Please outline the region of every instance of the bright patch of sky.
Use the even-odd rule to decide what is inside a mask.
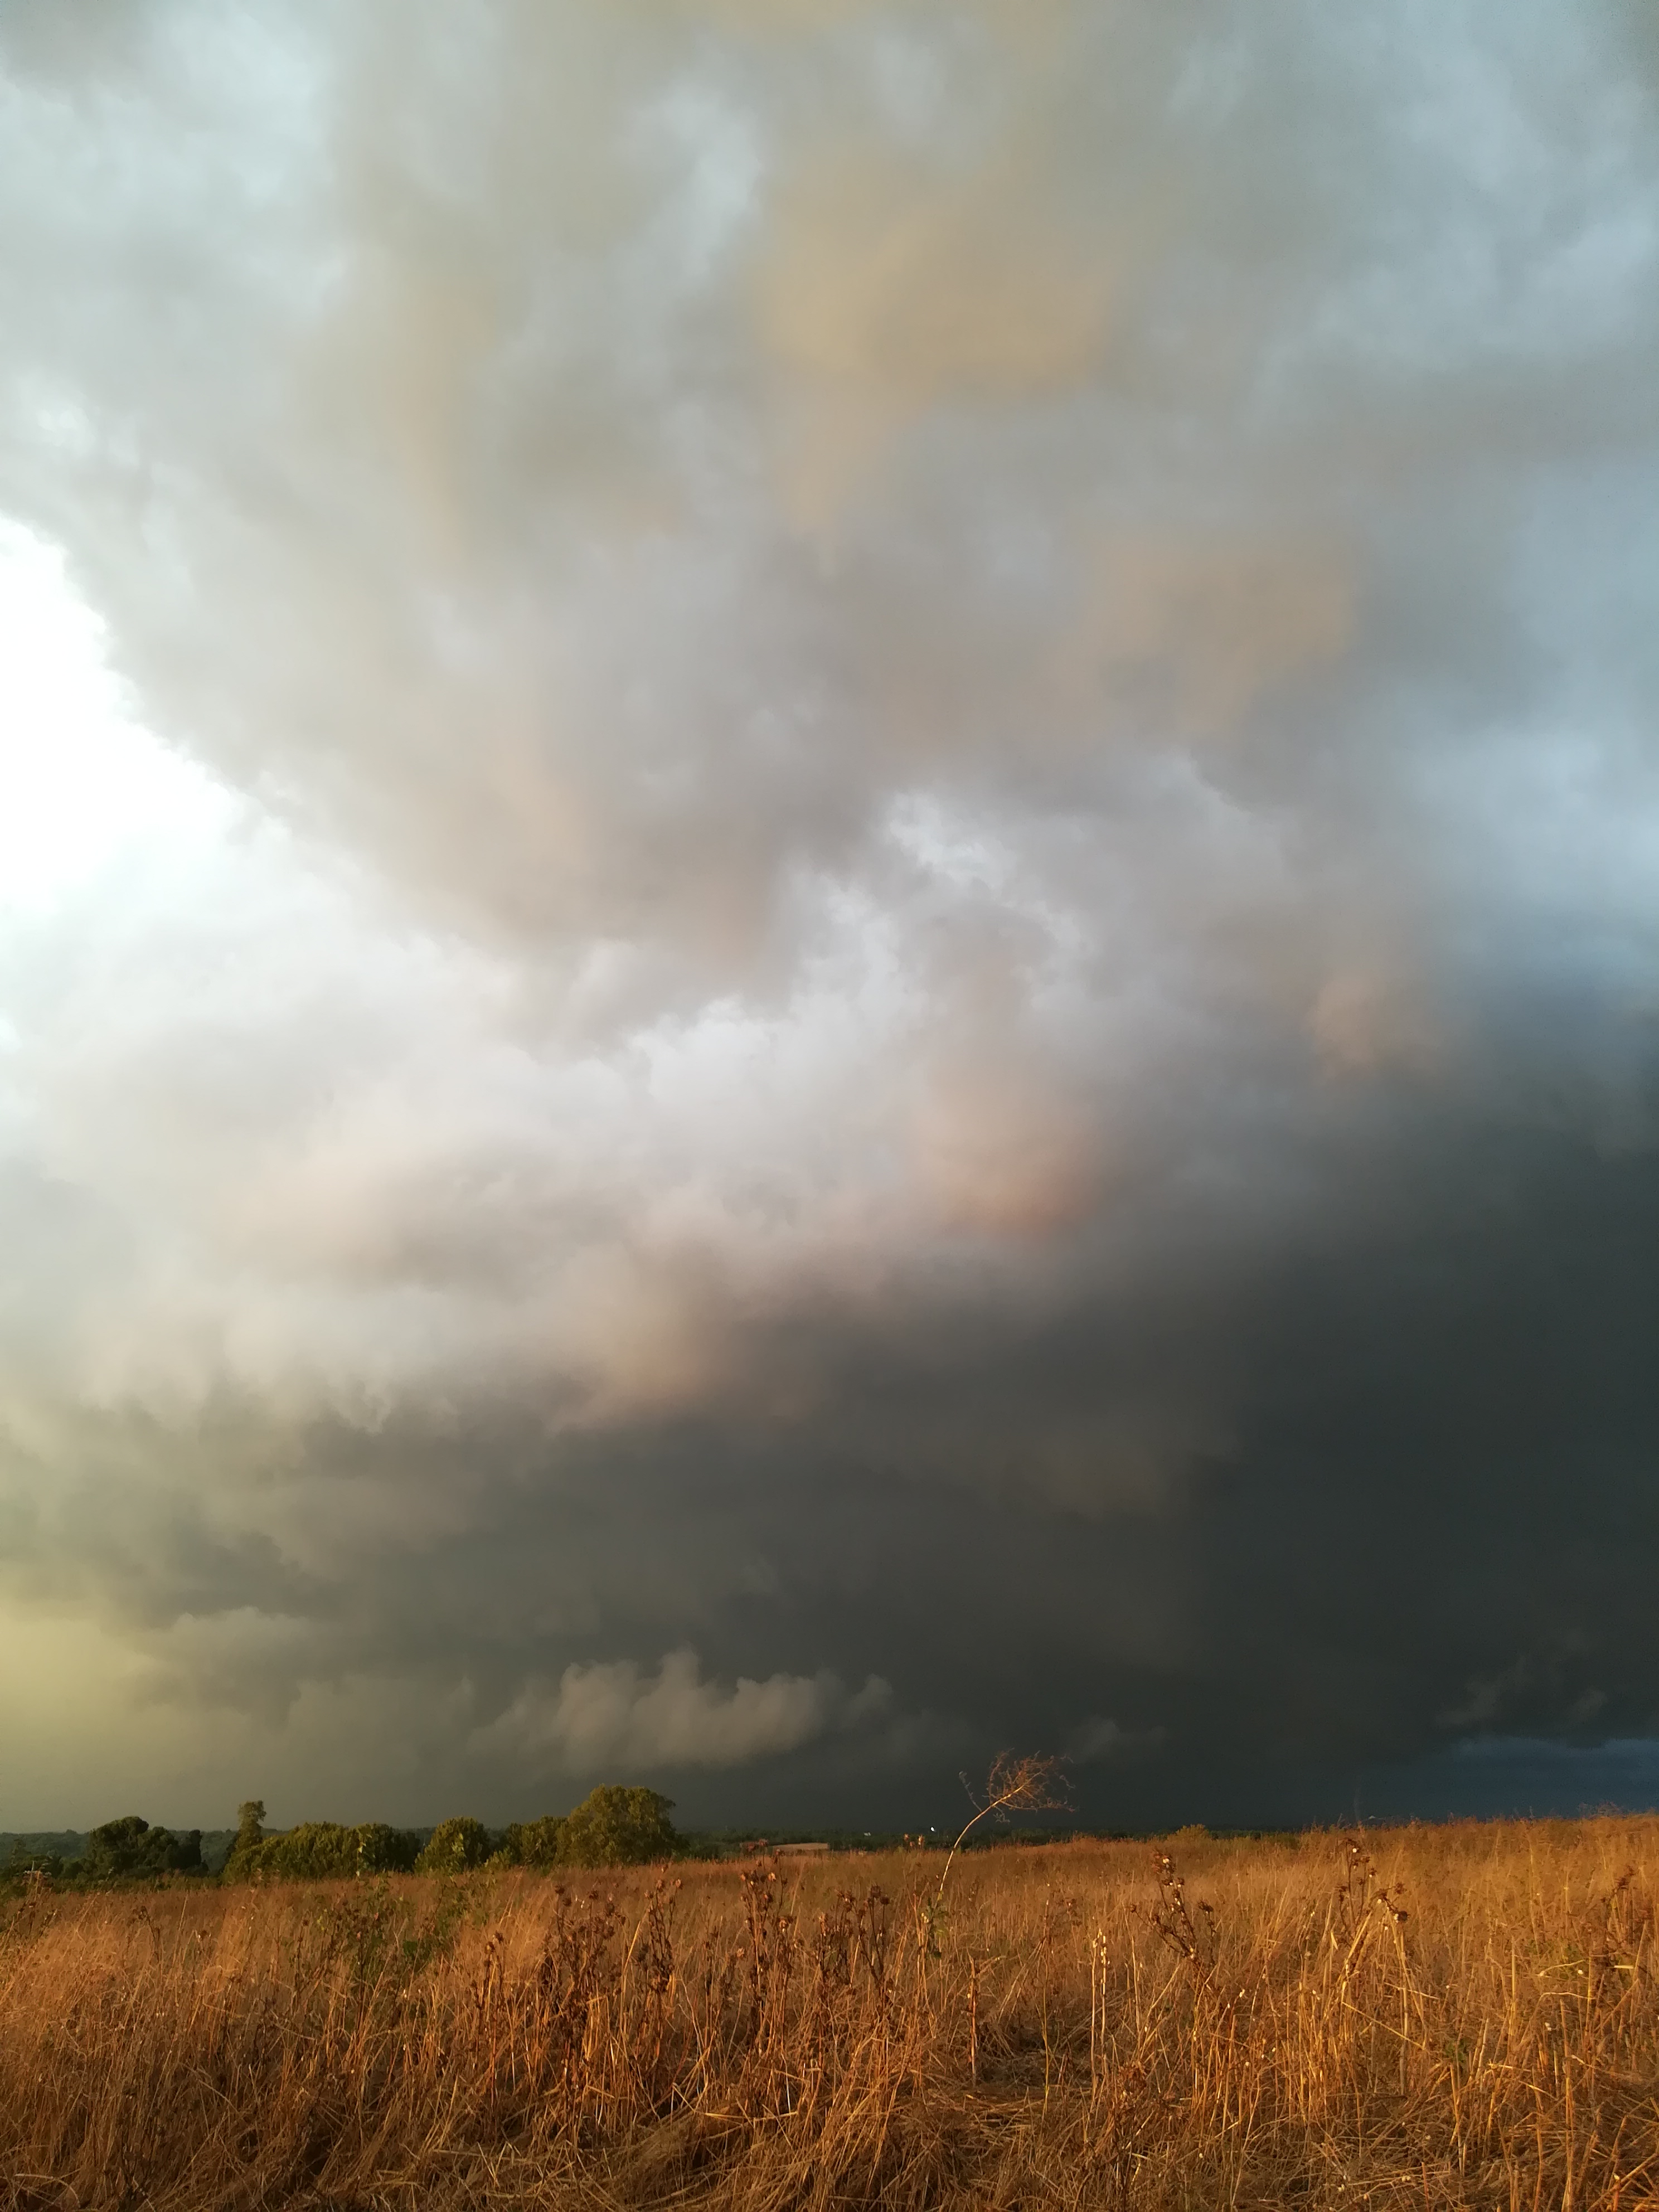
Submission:
[[[15,523],[0,520],[0,913],[40,914],[106,872],[143,857],[174,864],[228,830],[238,811],[231,796],[203,770],[161,743],[138,721],[124,684],[109,665],[104,623],[73,586],[61,550]]]

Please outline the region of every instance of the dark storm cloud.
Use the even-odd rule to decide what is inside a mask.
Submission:
[[[930,1805],[959,1764],[1006,1740],[1066,1745],[1100,1815],[1331,1809],[1354,1778],[1494,1732],[1580,1747],[1659,1729],[1639,1595],[1654,1566],[1652,1337],[1659,869],[1655,627],[1659,204],[1651,30],[1637,8],[1208,11],[1063,5],[99,7],[0,21],[0,491],[12,569],[45,607],[58,544],[144,721],[213,779],[168,785],[155,824],[8,908],[0,933],[4,1637],[57,1670],[12,1754],[39,1794],[112,1759],[191,1791],[416,1814],[458,1792],[500,1810],[622,1763],[720,1808]]]

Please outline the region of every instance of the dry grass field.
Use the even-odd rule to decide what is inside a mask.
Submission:
[[[1659,1821],[1610,1818],[1572,1823],[1471,1826],[1254,1843],[1083,1844],[963,1855],[939,1904],[939,1854],[703,1865],[554,1881],[521,1874],[258,1890],[215,1887],[14,1899],[0,1929],[0,2206],[154,2208],[564,2206],[989,2206],[1620,2207],[1659,2206],[1659,1966],[1653,1924]]]

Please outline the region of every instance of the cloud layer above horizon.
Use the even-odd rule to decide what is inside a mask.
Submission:
[[[1493,1737],[1575,1747],[1659,1735],[1659,1665],[1643,1628],[1658,1559],[1659,846],[1659,37],[1638,0],[1368,10],[1025,0],[456,0],[17,4],[0,17],[0,1648],[38,1684],[0,1726],[15,1826],[106,1814],[108,1791],[202,1820],[257,1790],[280,1816],[523,1813],[621,1765],[708,1815],[932,1817],[962,1766],[1009,1741],[1068,1750],[1088,1811],[1249,1818]]]

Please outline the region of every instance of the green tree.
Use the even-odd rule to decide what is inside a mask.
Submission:
[[[277,1879],[314,1880],[341,1876],[351,1873],[349,1830],[333,1822],[305,1822],[287,1832],[262,1838],[245,1856],[247,1871]]]
[[[410,1870],[416,1866],[420,1847],[415,1835],[380,1822],[361,1823],[349,1832],[352,1839],[355,1862],[352,1871],[361,1876]]]
[[[238,1863],[238,1872],[283,1880],[305,1881],[350,1879],[367,1875],[409,1870],[415,1863],[417,1847],[414,1837],[379,1822],[350,1826],[328,1821],[307,1822],[279,1835],[264,1837]]]
[[[490,1854],[489,1836],[481,1822],[471,1816],[455,1816],[441,1822],[416,1861],[416,1871],[449,1874],[461,1872],[483,1865]]]
[[[270,1879],[290,1881],[341,1880],[411,1869],[419,1848],[416,1836],[376,1821],[351,1826],[331,1821],[307,1821],[287,1832],[270,1835],[262,1829],[263,1805],[244,1805],[237,1837],[224,1869],[230,1880]]]
[[[222,1871],[229,1879],[246,1879],[258,1869],[262,1848],[266,1839],[264,1826],[266,1812],[264,1801],[252,1800],[239,1805],[237,1832]]]
[[[100,1882],[151,1876],[170,1871],[196,1870],[201,1867],[199,1830],[176,1836],[164,1827],[155,1827],[136,1814],[107,1822],[92,1831],[73,1871],[83,1880]]]
[[[560,1816],[546,1815],[529,1822],[512,1822],[506,1830],[497,1857],[506,1864],[549,1870],[559,1863],[559,1843],[564,1823]]]
[[[21,1839],[14,1839],[10,1854],[3,1869],[0,1869],[0,1879],[21,1878],[33,1874],[42,1875],[53,1881],[60,1878],[65,1872],[65,1863],[61,1853],[31,1851]]]
[[[647,1788],[601,1784],[561,1822],[556,1852],[559,1863],[582,1866],[642,1863],[672,1856],[680,1841],[668,1817],[673,1802]]]

